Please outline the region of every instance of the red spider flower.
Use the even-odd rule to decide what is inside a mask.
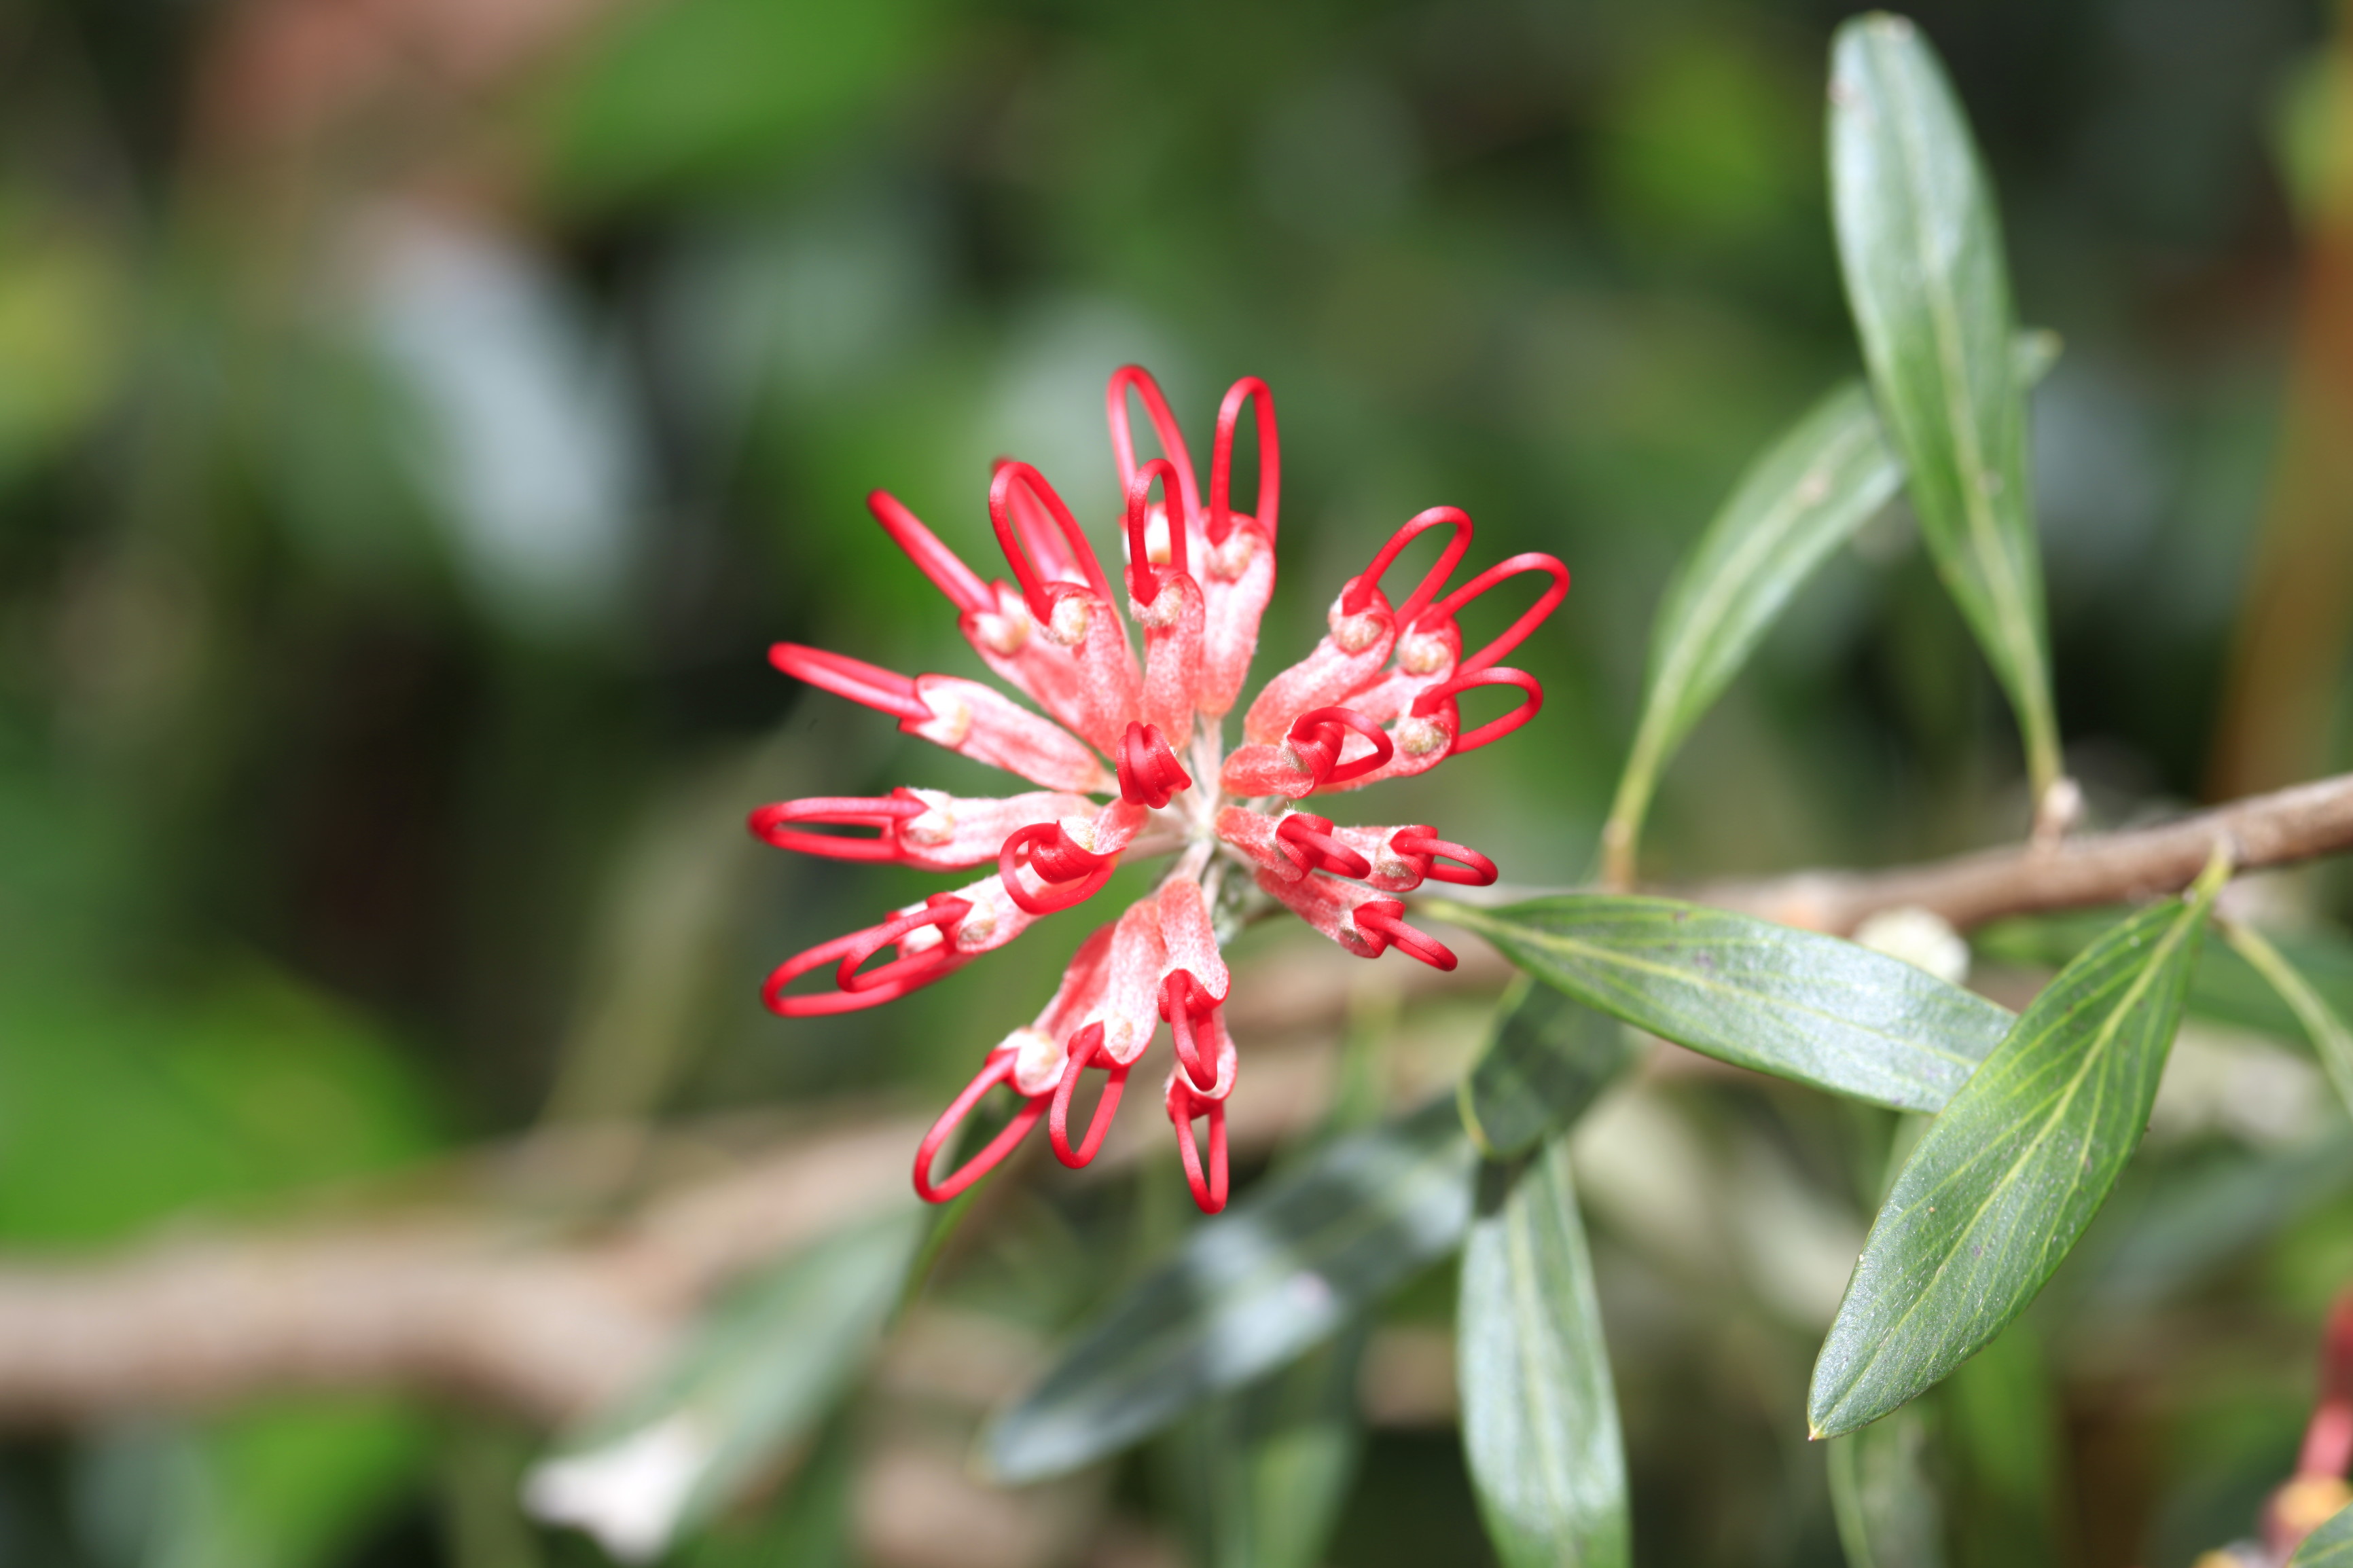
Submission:
[[[1112,442],[1124,491],[1125,568],[1114,584],[1060,496],[1027,463],[1001,463],[989,489],[989,516],[1015,581],[985,582],[886,492],[868,498],[881,526],[955,605],[963,633],[985,664],[1052,718],[972,680],[931,673],[909,678],[839,654],[779,643],[770,657],[785,673],[898,718],[902,730],[1018,775],[1037,789],[1000,799],[965,799],[908,786],[882,798],[815,798],[775,804],[752,814],[752,831],[775,846],[841,859],[886,860],[942,871],[988,866],[982,879],[789,959],[770,975],[763,994],[772,1010],[797,1017],[873,1006],[933,982],[1098,891],[1123,860],[1174,855],[1160,885],[1082,943],[1045,1011],[997,1046],[917,1150],[913,1184],[926,1201],[951,1199],[1000,1162],[1042,1117],[1058,1158],[1083,1166],[1100,1148],[1131,1070],[1166,1020],[1176,1055],[1163,1093],[1196,1202],[1214,1214],[1227,1199],[1225,1103],[1236,1081],[1237,1055],[1221,1016],[1230,984],[1219,943],[1254,914],[1282,904],[1351,952],[1370,959],[1393,947],[1442,970],[1457,962],[1447,948],[1406,922],[1400,895],[1429,879],[1485,886],[1497,876],[1490,860],[1423,826],[1339,826],[1297,802],[1427,770],[1506,735],[1538,713],[1543,691],[1533,677],[1498,663],[1563,601],[1570,574],[1549,554],[1518,554],[1447,589],[1473,531],[1462,510],[1436,507],[1408,521],[1331,604],[1328,634],[1305,658],[1272,678],[1244,713],[1240,747],[1223,752],[1223,721],[1240,691],[1274,580],[1280,458],[1271,395],[1255,377],[1236,383],[1219,408],[1206,502],[1176,423],[1153,378],[1131,365],[1113,376],[1107,399]],[[1456,615],[1498,584],[1521,574],[1549,578],[1533,606],[1487,645],[1465,658]],[[973,1109],[1001,1083],[1023,1100],[1008,1125],[959,1169],[935,1181],[934,1160]],[[1234,442],[1243,411],[1254,404],[1260,479],[1254,514],[1229,503]],[[1400,602],[1384,593],[1383,576],[1408,543],[1430,530],[1450,531],[1435,563]],[[1516,706],[1465,732],[1458,704],[1473,688],[1516,688]],[[1130,395],[1140,395],[1164,456],[1138,463],[1129,421]],[[1074,1142],[1070,1110],[1082,1074],[1106,1075],[1096,1107]],[[788,989],[829,965],[832,989]],[[1142,633],[1140,669],[1121,608]]]

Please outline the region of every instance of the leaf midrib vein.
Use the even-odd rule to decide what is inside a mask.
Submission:
[[[2043,1127],[1975,1207],[1967,1225],[1953,1236],[1941,1258],[1902,1314],[1877,1334],[1874,1347],[1857,1365],[1838,1402],[1841,1406],[1878,1363],[1915,1314],[1922,1309],[1999,1194],[2015,1180],[2021,1168],[2036,1156],[2079,1088],[2084,1078],[2105,1050],[2143,993],[2165,965],[2192,921],[2201,917],[2201,907],[2190,905],[2177,915],[2116,1006],[2109,1012],[2085,1048],[2055,1110],[2044,1119]],[[2031,1044],[2039,1047],[2064,1019],[2064,1014]]]
[[[1779,1011],[1816,1018],[1975,1070],[1980,1060],[1911,1038],[1870,1026],[1807,1004],[1781,996],[1760,995],[1757,991],[1732,985],[1691,970],[1630,954],[1620,949],[1602,947],[1556,932],[1513,932],[1509,938],[1578,956],[1605,968],[1653,975],[1672,980],[1715,997],[1767,1002]]]
[[[1521,1372],[1519,1394],[1525,1426],[1538,1452],[1542,1485],[1555,1522],[1572,1536],[1576,1533],[1577,1507],[1573,1491],[1565,1490],[1559,1482],[1569,1474],[1568,1456],[1558,1449],[1551,1423],[1546,1420],[1535,1395],[1540,1381],[1536,1351],[1546,1326],[1541,1302],[1531,1300],[1536,1275],[1534,1230],[1538,1205],[1557,1196],[1549,1187],[1548,1173],[1532,1169],[1524,1179],[1546,1180],[1548,1190],[1543,1194],[1531,1194],[1530,1212],[1523,1220],[1504,1219],[1504,1237],[1511,1273],[1512,1311],[1518,1325],[1516,1362]]]
[[[2025,623],[2023,593],[1986,493],[1983,444],[1962,358],[1957,301],[1951,296],[1947,273],[1934,263],[1934,249],[1920,202],[1909,198],[1928,187],[1922,131],[1910,111],[1916,108],[1912,94],[1893,93],[1890,117],[1909,185],[1904,206],[1926,300],[1939,373],[1939,395],[1955,436],[1970,545],[1988,581],[1989,608],[2019,672],[2021,704],[2033,708],[2037,728],[2042,722],[2042,662],[2033,627]]]
[[[1678,616],[1672,651],[1653,684],[1653,700],[1669,697],[1669,707],[1679,710],[1702,655],[1713,649],[1716,639],[1704,631],[1696,637],[1683,635],[1684,628],[1695,626],[1705,628],[1738,594],[1756,557],[1771,555],[1787,539],[1796,520],[1839,499],[1837,489],[1828,489],[1819,500],[1808,502],[1799,494],[1815,474],[1832,474],[1849,459],[1849,448],[1867,441],[1876,425],[1857,420],[1837,433],[1815,458],[1803,466],[1795,481],[1777,498],[1708,580],[1702,596]]]

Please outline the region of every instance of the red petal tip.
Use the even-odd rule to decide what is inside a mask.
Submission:
[[[1493,885],[1499,877],[1498,869],[1491,859],[1466,847],[1423,833],[1401,830],[1390,838],[1391,847],[1401,856],[1430,859],[1433,862],[1421,874],[1430,879],[1459,885],[1484,887]],[[1457,863],[1449,865],[1437,863],[1441,858]]]
[[[1459,961],[1451,950],[1403,921],[1404,905],[1399,900],[1369,900],[1352,911],[1356,928],[1381,940],[1385,949],[1391,946],[1434,968],[1449,973],[1457,967]]]
[[[941,1148],[951,1139],[971,1111],[997,1084],[1009,1080],[1014,1066],[1014,1052],[1002,1050],[992,1053],[981,1070],[936,1121],[918,1148],[913,1163],[913,1187],[922,1201],[936,1204],[950,1201],[1003,1162],[1046,1111],[1046,1096],[1028,1097],[1022,1109],[988,1144],[943,1181],[933,1183],[930,1173]]]

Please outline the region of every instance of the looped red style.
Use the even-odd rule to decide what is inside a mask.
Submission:
[[[1016,485],[1023,487],[1033,500],[1044,506],[1065,541],[1072,562],[1084,576],[1086,587],[1106,601],[1112,597],[1110,585],[1082,530],[1060,497],[1037,469],[1023,461],[1007,461],[996,469],[989,493],[989,510],[993,527],[1033,617],[1042,623],[1050,619],[1054,595],[1018,539],[1010,511]]]
[[[1050,581],[1075,582],[1083,575],[1057,524],[1030,488],[1017,484],[1009,489],[1008,510],[1017,537],[1042,576]],[[1016,459],[1002,455],[991,462],[991,479]]]
[[[1411,830],[1401,830],[1391,837],[1389,845],[1402,856],[1432,858],[1423,875],[1430,879],[1453,884],[1483,887],[1494,884],[1500,872],[1491,859],[1466,847]],[[1459,863],[1451,866],[1437,863],[1440,857]]]
[[[953,931],[972,907],[969,901],[952,894],[934,894],[921,907],[857,934],[842,952],[836,973],[837,986],[844,993],[864,993],[890,986],[901,980],[926,974],[951,957]],[[936,944],[888,962],[873,970],[860,973],[860,966],[881,948],[900,942],[913,931],[927,927],[937,928],[943,940]]]
[[[1284,816],[1277,825],[1276,836],[1281,844],[1288,846],[1291,857],[1303,873],[1321,869],[1353,879],[1368,876],[1373,868],[1370,860],[1333,836],[1334,824],[1328,817],[1295,811]]]
[[[1467,676],[1489,668],[1525,639],[1563,602],[1570,588],[1570,574],[1564,563],[1544,552],[1523,552],[1489,567],[1430,607],[1419,619],[1440,626],[1493,587],[1514,576],[1534,571],[1549,574],[1554,581],[1525,613],[1477,653],[1461,660],[1457,673]],[[1409,624],[1409,618],[1400,613],[1399,625]]]
[[[1143,401],[1165,457],[1176,470],[1178,492],[1184,501],[1181,512],[1172,510],[1171,525],[1182,525],[1200,508],[1197,481],[1180,428],[1155,379],[1140,365],[1127,364],[1113,372],[1106,392],[1106,413],[1113,451],[1123,488],[1131,483],[1137,468],[1127,401],[1131,388]]]
[[[1258,497],[1254,516],[1270,544],[1276,540],[1281,470],[1280,446],[1275,412],[1270,388],[1258,377],[1245,377],[1232,384],[1221,404],[1213,448],[1208,508],[1205,529],[1210,542],[1222,545],[1231,530],[1229,497],[1233,444],[1240,411],[1246,402],[1256,399],[1256,424],[1260,454]]]
[[[1158,1015],[1171,1025],[1173,1045],[1184,1074],[1200,1092],[1207,1093],[1217,1085],[1218,1063],[1202,1059],[1197,1035],[1195,1022],[1215,1009],[1219,1003],[1188,970],[1172,970],[1162,982],[1158,1003]]]
[[[1129,803],[1156,809],[1166,806],[1176,791],[1192,786],[1193,780],[1179,763],[1157,727],[1132,721],[1122,739],[1115,764],[1121,797]]]
[[[930,1173],[938,1152],[992,1088],[1010,1079],[1017,1060],[1014,1050],[1000,1050],[990,1054],[982,1069],[940,1116],[917,1149],[913,1166],[915,1192],[923,1201],[936,1204],[950,1201],[1001,1163],[1023,1139],[1047,1109],[1045,1095],[1028,1097],[1022,1108],[991,1142],[943,1181],[934,1184]]]
[[[1398,626],[1411,625],[1440,591],[1469,547],[1474,528],[1471,517],[1457,507],[1440,506],[1428,509],[1409,520],[1383,545],[1364,572],[1349,581],[1340,598],[1343,614],[1359,615],[1370,605],[1372,594],[1388,568],[1409,542],[1424,531],[1438,526],[1451,526],[1456,531],[1433,565],[1395,613]]]
[[[1176,467],[1166,458],[1153,458],[1143,465],[1126,483],[1125,527],[1128,543],[1127,584],[1131,598],[1138,605],[1148,605],[1158,596],[1157,572],[1149,559],[1147,546],[1149,491],[1155,479],[1161,482],[1170,554],[1169,569],[1181,574],[1188,572],[1187,527],[1177,510],[1181,498]]]
[[[912,722],[926,722],[934,716],[920,696],[914,679],[837,653],[779,641],[768,652],[772,664],[785,674],[825,690]]]
[[[764,1004],[784,1016],[812,1016],[879,1005],[938,979],[965,962],[954,950],[955,927],[972,908],[969,901],[951,894],[934,894],[920,909],[897,915],[876,926],[839,937],[798,954],[774,970],[762,988]],[[861,973],[858,968],[881,948],[926,925],[938,928],[942,942]],[[784,995],[786,985],[828,963],[837,963],[835,992]]]
[[[885,490],[875,489],[867,496],[867,505],[885,531],[927,578],[963,612],[989,612],[997,606],[987,584],[900,501]]]
[[[1346,707],[1328,706],[1303,712],[1292,724],[1285,739],[1315,781],[1316,788],[1336,786],[1370,773],[1384,766],[1394,753],[1394,742],[1385,730],[1366,714]],[[1335,765],[1345,742],[1345,731],[1352,731],[1372,742],[1373,752],[1343,767]]]
[[[997,860],[999,879],[1012,901],[1029,914],[1041,916],[1068,909],[1089,899],[1107,882],[1116,868],[1118,856],[1099,854],[1082,848],[1056,822],[1032,824],[1009,834],[1001,846]],[[1024,889],[1017,872],[1025,863],[1044,886],[1035,894]]]
[[[1391,899],[1374,899],[1358,905],[1352,913],[1356,928],[1382,940],[1386,947],[1394,947],[1421,962],[1441,971],[1452,971],[1458,964],[1457,956],[1442,944],[1403,921],[1404,906],[1401,900]]]
[[[815,797],[765,805],[751,813],[747,824],[752,834],[776,847],[846,861],[886,861],[897,858],[900,851],[891,829],[925,812],[923,801],[907,795],[883,797]],[[877,828],[880,837],[837,836],[806,831],[786,826],[794,823]]]
[[[1099,1021],[1075,1032],[1068,1044],[1065,1068],[1052,1095],[1049,1121],[1050,1142],[1058,1159],[1068,1167],[1082,1168],[1093,1159],[1110,1128],[1133,1064],[1112,1061],[1103,1048],[1103,1026]],[[1083,1072],[1100,1064],[1105,1068],[1106,1079],[1082,1143],[1073,1151],[1068,1140],[1068,1116],[1078,1081]]]
[[[1534,676],[1508,667],[1492,667],[1457,675],[1423,693],[1411,706],[1412,716],[1426,717],[1441,704],[1475,687],[1504,685],[1515,687],[1526,694],[1524,701],[1515,708],[1466,733],[1458,734],[1448,752],[1449,757],[1468,753],[1504,737],[1535,718],[1544,705],[1544,690]]]
[[[1183,1074],[1171,1079],[1166,1097],[1167,1113],[1176,1131],[1187,1182],[1198,1208],[1207,1215],[1219,1214],[1226,1205],[1229,1189],[1229,1168],[1224,1100],[1205,1100],[1192,1090]],[[1208,1122],[1207,1168],[1194,1138],[1193,1122],[1205,1115]]]

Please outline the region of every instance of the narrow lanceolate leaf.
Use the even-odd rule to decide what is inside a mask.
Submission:
[[[2223,931],[2232,948],[2272,985],[2308,1035],[2332,1084],[2348,1111],[2353,1111],[2353,1031],[2332,1005],[2263,934],[2240,921],[2230,921]]]
[[[2037,1293],[2099,1208],[2141,1135],[2179,1020],[2219,873],[2209,873],[2187,902],[2168,902],[2127,918],[2055,977],[1923,1136],[1877,1217],[1814,1371],[1808,1414],[1818,1435],[1850,1431],[1876,1419],[1935,1384],[1999,1332]]]
[[[1465,1129],[1482,1153],[1491,1159],[1513,1158],[1531,1151],[1546,1138],[1576,1120],[1633,1058],[1637,1049],[1619,1020],[1584,1006],[1551,986],[1535,985],[1524,975],[1504,994],[1487,1049],[1459,1085],[1458,1099]]]
[[[1207,1394],[1241,1386],[1325,1339],[1360,1308],[1456,1245],[1469,1221],[1473,1154],[1451,1096],[1391,1124],[1341,1138],[1188,1236],[1172,1258],[1118,1300],[1082,1335],[1036,1388],[994,1423],[986,1438],[988,1458],[1000,1479],[1019,1483],[1074,1469],[1158,1429]]]
[[[1521,1170],[1487,1167],[1481,1212],[1464,1248],[1458,1316],[1458,1363],[1465,1452],[1487,1531],[1505,1568],[1615,1568],[1630,1561],[1626,1472],[1616,1405],[1566,1139],[1556,1138]]]
[[[1848,1568],[1941,1568],[1945,1559],[1942,1502],[1929,1471],[1930,1432],[1926,1417],[1915,1406],[1900,1410],[1862,1430],[1831,1440],[1827,1459],[1831,1496]]]
[[[1482,933],[1528,973],[1588,1006],[1719,1059],[1882,1105],[1926,1112],[1941,1109],[2010,1028],[2008,1011],[1898,960],[1838,939],[1660,897],[1563,893],[1496,909],[1473,909],[1432,900],[1422,906],[1430,914]]]
[[[1368,1327],[1360,1320],[1327,1342],[1248,1388],[1204,1401],[1157,1442],[1162,1472],[1172,1481],[1180,1522],[1192,1559],[1228,1568],[1315,1568],[1323,1562],[1357,1468],[1364,1437],[1356,1393]]]
[[[676,1535],[734,1500],[808,1435],[854,1376],[877,1340],[927,1226],[929,1216],[907,1212],[861,1223],[786,1259],[730,1293],[698,1325],[671,1363],[649,1385],[533,1469],[526,1482],[526,1502],[539,1518],[588,1529],[622,1559],[642,1561],[659,1554]]]
[[[1868,390],[1852,380],[1826,394],[1750,466],[1679,568],[1654,622],[1642,714],[1604,834],[1607,885],[1630,886],[1641,830],[1661,773],[1689,731],[1720,695],[1804,583],[1882,507],[1904,479],[1904,463],[1889,445]],[[2012,363],[2021,387],[2039,382],[2059,357],[2061,341],[2048,330],[2029,330],[2012,340]]]
[[[1630,880],[1633,847],[1659,774],[1677,746],[1738,670],[1792,595],[1894,492],[1903,475],[1862,384],[1848,381],[1818,402],[1795,426],[1751,465],[1680,569],[1654,620],[1643,713],[1605,834],[1613,885]]]
[[[2287,1568],[2353,1568],[2353,1507],[2339,1510],[2313,1531],[2298,1547],[2287,1564]]]
[[[1908,20],[1877,13],[1844,24],[1834,43],[1830,118],[1830,154],[1835,226],[1846,288],[1887,435],[1905,463],[1914,506],[1944,581],[1970,624],[2017,710],[2037,795],[2058,776],[2059,759],[2050,687],[2041,563],[2031,507],[2024,389],[2013,356],[2013,312],[1994,199],[1960,107],[1931,47]]]

